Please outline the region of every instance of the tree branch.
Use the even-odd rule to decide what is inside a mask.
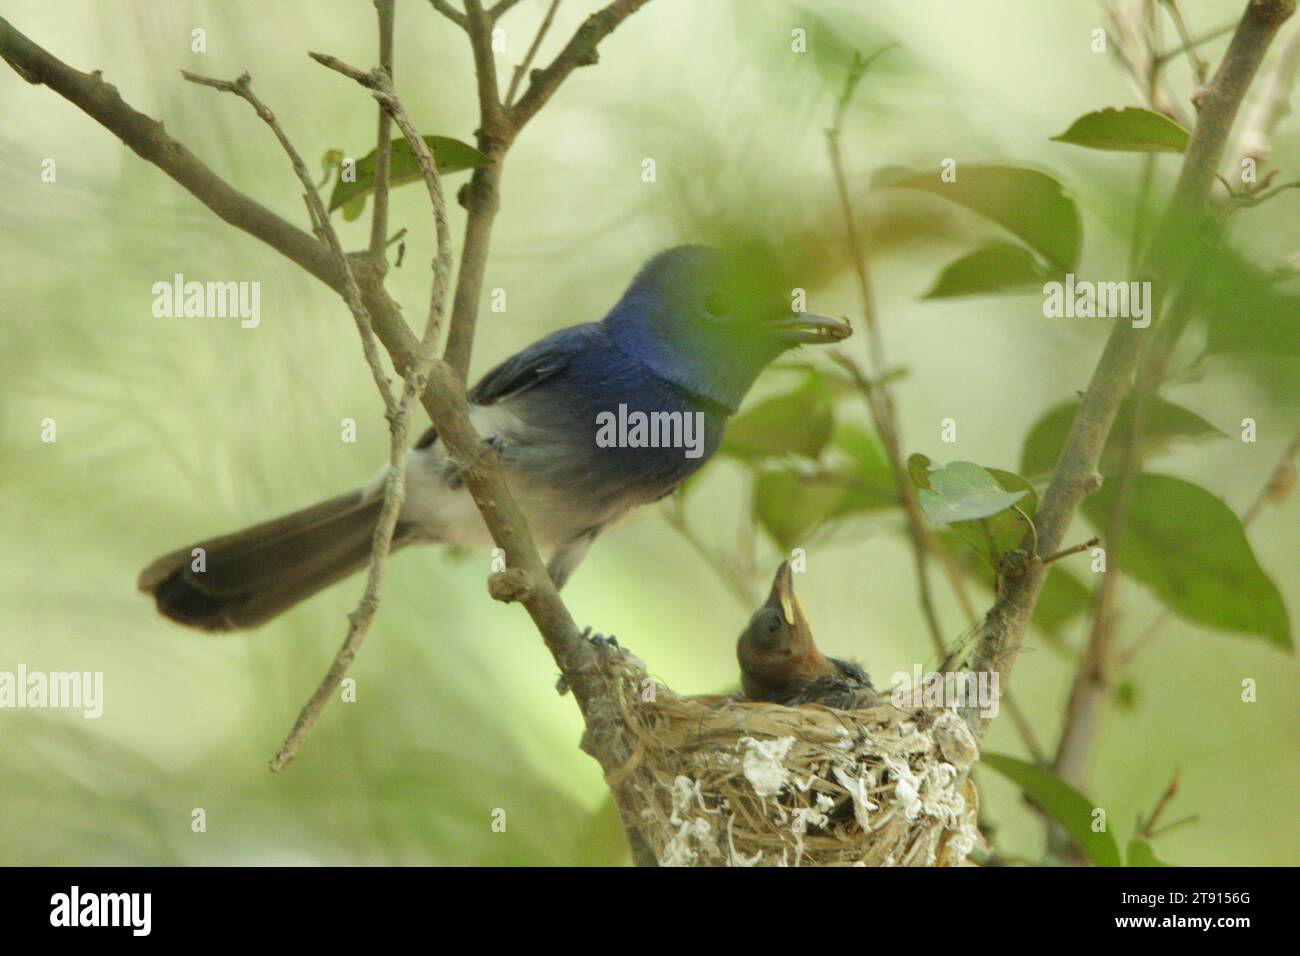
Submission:
[[[439,244],[439,277],[435,284],[435,299],[419,350],[406,372],[402,398],[396,403],[377,353],[370,322],[351,269],[316,188],[303,161],[271,111],[254,95],[247,72],[234,82],[218,80],[183,71],[186,80],[237,95],[247,101],[272,130],[287,154],[306,192],[307,202],[338,266],[347,276],[344,297],[360,330],[365,354],[384,402],[390,429],[390,463],[380,514],[374,534],[366,587],[355,611],[349,615],[349,628],[331,667],[299,715],[292,730],[271,763],[272,772],[282,771],[294,758],[360,650],[378,608],[395,528],[405,495],[405,466],[413,402],[424,390],[424,384],[436,350],[438,322],[445,294],[450,262],[450,238],[444,214],[440,215]],[[430,191],[436,206],[441,207],[442,197],[435,168],[426,148],[418,158],[432,180]]]
[[[446,0],[430,0],[432,7],[439,13],[462,29],[468,29],[466,15],[458,11]]]
[[[132,151],[161,170],[223,220],[273,248],[342,295],[348,280],[325,242],[296,227],[226,183],[178,141],[166,134],[162,124],[131,108],[112,85],[104,81],[99,72],[82,73],[64,64],[0,18],[0,56],[27,82],[44,85],[68,100],[120,139]],[[375,332],[391,354],[414,354],[417,340],[400,317],[400,309],[383,288],[372,267],[353,264],[362,299],[375,322]]]
[[[120,139],[131,150],[167,174],[223,220],[266,243],[341,293],[344,279],[325,244],[231,187],[179,142],[166,134],[162,124],[131,108],[112,85],[104,81],[100,72],[83,73],[71,68],[29,40],[4,19],[0,17],[0,56],[27,82],[46,86],[75,105]]]
[[[588,17],[552,63],[542,70],[534,71],[528,87],[518,103],[509,110],[511,124],[516,134],[534,116],[556,91],[567,76],[577,67],[597,64],[599,58],[597,48],[600,42],[617,28],[626,18],[646,4],[649,0],[615,0],[606,7]]]
[[[1114,326],[1079,409],[1037,514],[1038,550],[1023,575],[1010,581],[988,615],[976,660],[976,669],[996,669],[1005,688],[1024,638],[1026,628],[1047,572],[1040,558],[1058,551],[1080,501],[1101,485],[1096,465],[1122,399],[1127,389],[1145,338],[1128,323],[1119,320]],[[1219,69],[1207,87],[1169,208],[1163,217],[1143,272],[1153,274],[1153,288],[1160,288],[1180,272],[1187,251],[1179,249],[1178,237],[1201,226],[1209,193],[1235,115],[1275,33],[1295,9],[1295,0],[1250,0]],[[980,719],[977,729],[982,733],[988,721]]]
[[[466,26],[474,56],[480,104],[480,124],[476,146],[493,162],[476,168],[460,199],[468,212],[449,331],[443,358],[465,380],[468,375],[492,227],[499,205],[502,168],[506,152],[520,131],[576,67],[597,63],[597,44],[649,0],[616,0],[589,17],[547,69],[533,71],[529,86],[516,105],[508,108],[499,101],[494,54],[491,48],[491,27],[495,17],[507,12],[506,0],[498,3],[491,11],[484,11],[479,0],[466,0]]]

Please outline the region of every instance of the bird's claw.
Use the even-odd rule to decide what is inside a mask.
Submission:
[[[598,633],[593,634],[593,627],[588,626],[583,631],[581,636],[588,641],[599,650],[604,661],[608,663],[611,648],[618,650],[620,646],[616,637],[612,635],[608,637]],[[564,696],[570,689],[566,677],[562,674],[557,680],[555,687],[558,694]]]
[[[601,653],[603,658],[608,661],[611,648],[616,649],[621,649],[617,639],[613,634],[607,637],[598,633],[593,634],[593,627],[587,626],[582,633],[582,637],[590,641]]]

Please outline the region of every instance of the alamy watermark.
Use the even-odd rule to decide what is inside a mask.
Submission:
[[[1054,281],[1043,284],[1044,314],[1049,317],[1114,318],[1131,318],[1133,328],[1147,328],[1151,321],[1151,285],[1150,281],[1106,282],[1077,281],[1073,273],[1065,275],[1065,282]]]
[[[893,705],[904,710],[918,707],[935,708],[961,707],[977,708],[981,717],[992,718],[999,712],[1000,676],[996,671],[962,672],[922,672],[921,664],[915,664],[912,672],[897,672],[891,676],[892,691],[891,698]]]
[[[627,404],[619,404],[617,412],[603,411],[596,415],[597,434],[594,441],[598,447],[643,448],[684,448],[686,458],[694,459],[702,457],[705,438],[704,412],[656,412],[628,411]]]
[[[171,282],[160,281],[153,284],[151,291],[154,296],[152,315],[162,318],[216,318],[239,317],[241,328],[256,328],[260,323],[260,281],[243,281],[209,282],[185,281],[183,274],[176,273]]]
[[[16,672],[0,670],[0,709],[6,708],[23,709],[28,708],[81,709],[85,719],[97,719],[103,715],[103,672],[57,672],[29,671],[25,664],[19,664]]]
[[[50,925],[56,927],[129,927],[134,936],[148,936],[151,931],[151,892],[117,893],[83,893],[77,885],[72,885],[69,893],[56,893],[51,898]]]

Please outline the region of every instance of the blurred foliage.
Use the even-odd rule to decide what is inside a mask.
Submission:
[[[1007,755],[983,751],[979,762],[1012,780],[1044,814],[1062,825],[1076,845],[1097,865],[1115,867],[1121,865],[1118,845],[1108,826],[1098,830],[1094,828],[1098,805],[1051,772],[1034,764]]]
[[[0,712],[0,863],[621,863],[627,852],[598,767],[577,749],[582,724],[525,616],[485,598],[486,556],[407,552],[395,559],[375,632],[356,668],[358,703],[332,705],[290,771],[273,777],[264,766],[333,652],[360,584],[343,584],[258,633],[217,640],[177,632],[132,591],[136,570],[164,546],[268,516],[367,480],[387,453],[383,417],[337,297],[214,217],[81,114],[0,68],[6,115],[0,134],[0,309],[0,486],[13,506],[0,511],[0,666],[104,671],[107,701],[100,721],[65,712]],[[906,454],[939,454],[938,421],[959,418],[962,439],[941,449],[948,462],[1019,462],[1019,474],[981,467],[1030,519],[1107,332],[1103,320],[1046,320],[1036,290],[1065,271],[1119,279],[1142,211],[1140,163],[1153,162],[1152,203],[1169,195],[1178,158],[1176,131],[1136,109],[1112,59],[1087,51],[1095,9],[999,0],[946,7],[844,3],[684,6],[658,0],[628,22],[593,69],[577,71],[511,153],[486,284],[509,289],[510,312],[483,315],[474,364],[480,370],[554,328],[599,317],[648,254],[679,241],[756,244],[785,265],[815,313],[859,315],[823,134],[855,54],[891,43],[850,103],[843,141],[853,210],[870,258]],[[1246,538],[1239,521],[1293,430],[1300,374],[1297,191],[1251,206],[1225,204],[1226,235],[1197,252],[1192,328],[1142,438],[1161,473],[1140,475],[1120,597],[1124,640],[1169,608],[1177,617],[1125,679],[1090,793],[1114,820],[1133,819],[1177,762],[1201,824],[1159,838],[1159,856],[1190,863],[1294,863],[1298,685],[1286,604],[1296,601],[1296,497],[1275,502]],[[617,633],[674,689],[702,693],[736,686],[732,641],[753,609],[737,600],[796,546],[809,552],[799,589],[822,646],[889,675],[929,656],[894,478],[857,386],[815,354],[767,373],[731,428],[722,454],[680,500],[703,557],[649,512],[605,534],[565,593],[577,619]],[[355,64],[374,58],[370,4],[248,6],[205,2],[48,5],[16,0],[5,16],[79,70],[96,68],[236,186],[305,226],[298,188],[277,145],[244,110],[216,110],[177,79],[178,68],[232,76],[248,68],[306,156],[373,139],[375,103],[360,90],[321,96],[319,70],[294,51],[324,48]],[[1016,696],[1036,728],[1056,728],[1097,580],[1083,558],[1053,565],[1033,619],[1033,644],[1017,666]],[[470,139],[478,119],[471,62],[461,37],[424,8],[399,9],[397,84],[411,113],[456,140]],[[1078,829],[1080,800],[1016,757],[1001,758],[1005,780],[981,778],[982,805],[1013,852],[1037,857],[1043,828],[1018,791]],[[261,328],[150,318],[148,288],[173,275],[263,282]],[[989,594],[1000,554],[1024,539],[1024,518],[1007,508],[938,530],[960,574]],[[397,190],[390,218],[414,253],[388,284],[408,309],[426,304],[433,231],[421,190]],[[1300,127],[1293,116],[1278,127],[1266,169],[1300,177]],[[505,62],[517,62],[544,5],[525,3],[507,17]],[[540,60],[580,24],[586,11],[564,4]],[[989,736],[989,767],[1020,743],[1002,719]],[[1240,0],[1207,0],[1200,28],[1239,15]],[[1119,843],[1078,831],[1097,861],[1117,864]],[[1130,866],[1156,860],[1151,844],[1135,835],[1124,854]],[[194,24],[221,41],[200,58],[188,49]],[[365,246],[367,222],[339,222],[348,248]],[[1111,503],[1103,490],[1084,515],[1102,529]],[[945,587],[938,612],[952,626],[963,614]],[[59,159],[58,185],[38,182],[43,156]],[[1243,417],[1258,419],[1258,444],[1235,440]],[[342,417],[360,423],[356,445],[337,441]],[[58,444],[38,442],[43,418],[58,420]],[[957,159],[956,182],[941,181],[941,157]],[[1241,702],[1244,678],[1258,681],[1258,702]],[[656,159],[657,182],[640,179],[644,158]],[[1111,438],[1101,468],[1111,475],[1118,446]],[[190,829],[197,807],[207,811],[207,833]],[[1171,63],[1183,103],[1192,83]],[[1201,49],[1215,63],[1227,38]],[[844,349],[862,356],[864,328]]]

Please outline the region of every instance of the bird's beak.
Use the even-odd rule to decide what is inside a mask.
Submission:
[[[840,341],[850,336],[853,331],[848,321],[810,314],[787,314],[770,323],[768,327],[777,338],[794,343],[819,344],[827,344]]]
[[[789,561],[785,561],[777,570],[766,605],[780,609],[786,622],[797,637],[799,646],[806,652],[814,648],[811,631],[793,585],[793,574]]]

